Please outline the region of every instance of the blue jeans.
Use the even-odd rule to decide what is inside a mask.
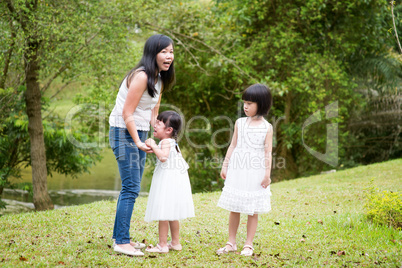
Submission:
[[[139,194],[141,181],[146,159],[146,153],[138,148],[135,144],[128,130],[124,128],[110,127],[109,136],[109,141],[117,161],[122,184],[122,188],[118,199],[113,234],[113,239],[116,239],[116,244],[126,244],[130,243],[130,234],[129,236],[130,223],[135,201]],[[147,136],[148,131],[138,131],[139,138],[144,142]]]

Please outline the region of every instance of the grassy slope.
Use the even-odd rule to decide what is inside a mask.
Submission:
[[[355,168],[330,174],[315,176],[272,184],[272,212],[261,216],[255,240],[255,256],[250,258],[234,254],[217,256],[214,251],[225,244],[227,237],[227,212],[216,207],[220,192],[194,195],[196,218],[182,221],[181,237],[184,248],[183,252],[172,252],[166,255],[147,255],[142,258],[134,258],[115,254],[111,248],[110,236],[112,231],[116,201],[107,201],[72,207],[51,211],[3,216],[0,220],[0,267],[46,266],[91,267],[97,266],[116,267],[142,265],[148,267],[158,266],[163,267],[185,266],[208,267],[232,266],[237,267],[266,266],[277,267],[284,266],[291,267],[298,266],[313,267],[326,265],[337,267],[345,266],[350,267],[359,266],[400,267],[402,263],[402,232],[368,223],[364,216],[364,190],[370,183],[371,178],[383,190],[402,191],[402,159]],[[147,199],[139,198],[136,204],[131,226],[133,238],[155,244],[157,240],[157,223],[148,224],[143,221]],[[238,236],[239,247],[244,244],[246,233],[246,216],[242,216]]]

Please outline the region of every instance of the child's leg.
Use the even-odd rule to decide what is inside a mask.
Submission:
[[[238,228],[240,221],[240,213],[232,212],[230,212],[229,219],[229,242],[233,244],[234,246],[236,243],[236,236]]]
[[[169,221],[170,228],[172,240],[171,244],[174,246],[180,244],[179,231],[180,228],[179,221]]]
[[[167,239],[169,228],[169,222],[167,221],[159,221],[159,245],[162,247],[167,247]]]
[[[255,214],[251,216],[250,215],[248,216],[247,229],[247,239],[245,244],[248,245],[252,246],[253,245],[253,241],[256,231],[258,223],[258,214]]]

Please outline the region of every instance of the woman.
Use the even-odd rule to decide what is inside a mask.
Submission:
[[[146,158],[146,154],[153,150],[144,143],[151,124],[154,125],[158,113],[162,91],[170,89],[175,81],[173,45],[173,41],[165,35],[153,35],[146,41],[142,58],[135,68],[128,73],[121,83],[114,108],[109,119],[110,129],[109,136],[110,144],[116,158],[122,183],[122,188],[118,199],[113,233],[114,245],[114,251],[133,256],[141,256],[145,254],[140,249],[146,246],[144,244],[131,242],[129,233],[130,222],[135,201],[138,196]]]

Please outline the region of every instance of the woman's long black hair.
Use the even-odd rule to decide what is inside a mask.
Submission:
[[[158,66],[156,60],[157,54],[163,49],[170,45],[174,46],[172,39],[167,36],[160,34],[149,37],[144,46],[143,56],[140,61],[127,75],[127,87],[129,87],[132,78],[136,72],[138,68],[143,67],[146,74],[148,78],[147,86],[148,92],[151,97],[154,97],[156,93],[155,84],[155,76],[158,71]],[[162,91],[170,89],[174,85],[175,79],[174,60],[167,71],[161,71],[160,74],[162,82]]]

